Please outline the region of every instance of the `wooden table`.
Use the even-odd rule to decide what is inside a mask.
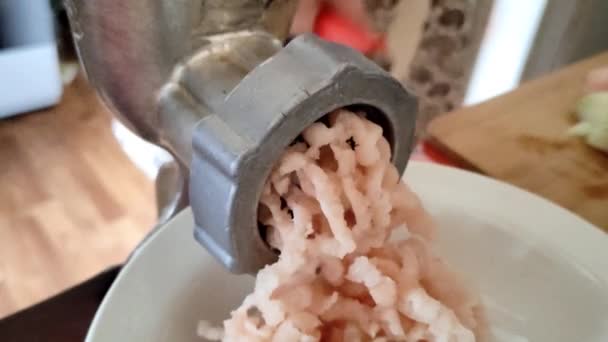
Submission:
[[[511,92],[475,106],[461,109],[452,114],[439,117],[432,122],[428,128],[431,144],[467,168],[510,183],[538,194],[578,214],[608,232],[608,155],[588,147],[580,139],[567,136],[565,131],[575,122],[571,114],[582,94],[582,88],[587,72],[597,67],[608,65],[608,52],[570,66],[554,73],[524,84]]]
[[[152,227],[156,220],[154,185],[128,158],[112,134],[110,113],[103,107],[84,78],[80,77],[65,89],[62,100],[59,105],[49,109],[0,120],[0,318],[44,299],[84,280],[112,265],[123,262],[128,254]]]

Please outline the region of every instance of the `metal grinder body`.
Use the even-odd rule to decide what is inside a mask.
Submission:
[[[88,77],[108,106],[140,136],[169,150],[179,162],[188,178],[189,201],[195,218],[194,237],[231,271],[237,273],[253,273],[277,258],[258,234],[257,207],[264,182],[285,148],[309,125],[335,109],[352,106],[365,111],[370,119],[381,125],[392,149],[393,162],[402,173],[413,145],[415,121],[416,101],[399,83],[374,63],[350,48],[325,41],[311,34],[300,36],[283,46],[298,1],[233,0],[229,1],[159,0],[66,0],[75,42]]]

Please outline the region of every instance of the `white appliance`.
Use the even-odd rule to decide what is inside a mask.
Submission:
[[[52,106],[60,100],[62,93],[62,86],[58,53],[56,47],[53,20],[53,13],[48,0],[0,0],[0,118],[6,117],[25,112]]]

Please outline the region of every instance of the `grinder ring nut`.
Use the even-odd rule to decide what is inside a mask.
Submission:
[[[193,132],[193,157],[190,169],[190,200],[195,220],[195,238],[233,273],[254,273],[267,264],[274,262],[277,257],[260,238],[257,222],[257,207],[265,180],[287,146],[308,126],[335,109],[356,104],[373,109],[371,119],[382,126],[392,149],[394,163],[400,172],[404,171],[413,143],[415,123],[416,101],[399,83],[378,66],[350,48],[324,41],[311,34],[297,37],[275,55],[252,70],[228,95],[220,110],[201,119]]]

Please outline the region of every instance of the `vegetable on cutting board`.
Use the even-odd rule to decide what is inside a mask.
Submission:
[[[569,129],[568,133],[572,135],[583,137],[590,146],[608,153],[608,90],[587,94],[577,103],[577,111],[579,123]]]

